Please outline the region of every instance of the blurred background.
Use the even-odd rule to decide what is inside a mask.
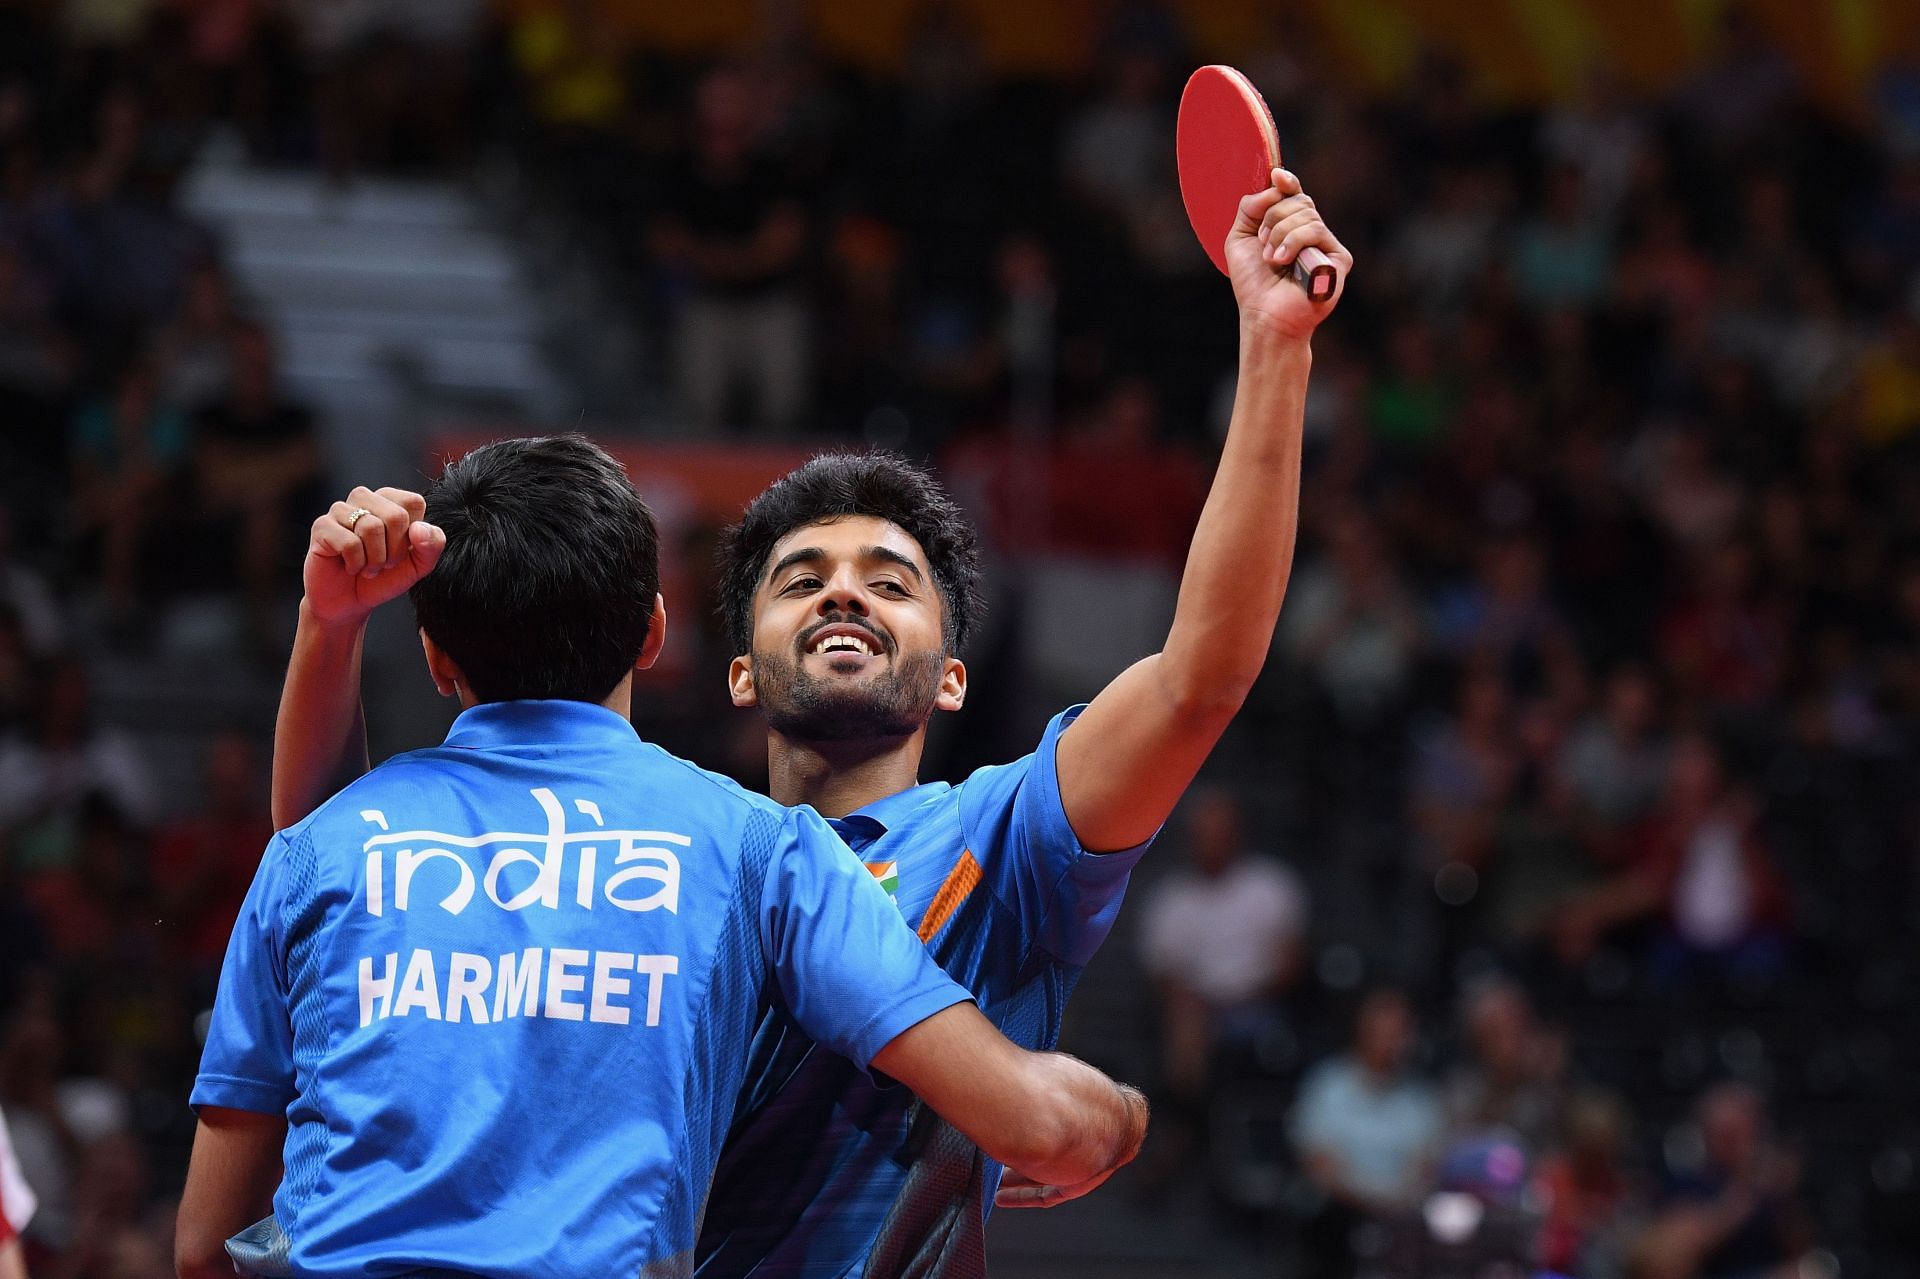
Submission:
[[[1176,96],[1193,65],[1234,62],[1265,91],[1292,166],[1359,261],[1352,291],[1316,340],[1299,554],[1268,672],[1196,790],[1141,869],[1120,927],[1079,988],[1064,1045],[1154,1091],[1158,1125],[1142,1159],[1095,1198],[1051,1212],[995,1216],[998,1276],[1903,1276],[1920,1274],[1920,785],[1920,6],[1889,1],[1063,0],[725,0],[647,5],[598,0],[0,0],[0,1106],[42,1205],[26,1237],[36,1277],[159,1279],[193,1123],[184,1103],[228,927],[268,833],[264,766],[307,523],[353,483],[422,486],[435,457],[490,436],[582,427],[623,454],[669,530],[672,645],[635,718],[668,747],[763,785],[761,721],[726,707],[706,566],[714,534],[767,479],[822,446],[882,444],[934,462],[988,535],[992,605],[965,714],[939,725],[925,775],[950,777],[1030,750],[1046,718],[1158,644],[1233,396],[1235,308],[1186,227],[1171,161]],[[403,608],[374,624],[366,681],[374,758],[437,740],[452,712],[432,694]]]

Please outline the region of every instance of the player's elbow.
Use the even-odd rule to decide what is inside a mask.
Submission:
[[[1170,672],[1165,680],[1166,695],[1176,720],[1196,732],[1212,731],[1216,737],[1239,712],[1250,694],[1262,668],[1262,662],[1252,659],[1237,661],[1225,657],[1192,670]]]
[[[1031,1103],[1023,1122],[1009,1136],[1009,1151],[995,1157],[1036,1181],[1065,1186],[1088,1181],[1132,1159],[1144,1137],[1145,1104],[1138,1094],[1115,1083],[1086,1064],[1055,1053],[1034,1056],[1035,1084],[1027,1094]]]
[[[233,1264],[225,1252],[223,1243],[215,1243],[210,1250],[203,1241],[193,1241],[183,1231],[176,1239],[174,1262],[177,1279],[231,1279],[234,1273]]]

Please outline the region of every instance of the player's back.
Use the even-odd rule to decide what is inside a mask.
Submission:
[[[621,716],[587,703],[516,702],[470,709],[442,747],[392,759],[275,840],[277,891],[255,889],[288,1014],[294,1079],[286,1171],[275,1205],[297,1275],[404,1274],[416,1269],[495,1276],[666,1275],[686,1273],[695,1224],[769,971],[762,944],[763,888],[787,815],[640,741]]]

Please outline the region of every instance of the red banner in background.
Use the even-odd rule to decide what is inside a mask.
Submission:
[[[712,563],[693,560],[710,555],[713,532],[737,520],[746,505],[774,480],[801,464],[816,451],[810,448],[746,443],[658,442],[596,437],[596,442],[621,461],[655,515],[660,534],[662,589],[667,601],[669,621],[667,641],[655,670],[663,674],[684,673],[695,659],[694,641],[710,620],[698,612],[711,608]],[[437,435],[428,448],[435,472],[443,459],[460,455],[481,444],[522,433],[510,430],[456,430]]]

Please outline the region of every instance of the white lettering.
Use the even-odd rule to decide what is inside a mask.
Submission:
[[[593,907],[598,848],[588,843],[580,848],[576,888],[576,903],[584,909],[591,910]],[[596,826],[603,826],[604,822],[599,807],[594,802],[584,799],[575,799],[576,809],[590,818]]]
[[[374,977],[374,961],[370,956],[360,959],[359,970],[360,1024],[364,1028],[375,1018],[374,1009],[375,1000],[379,1001],[378,1018],[388,1017],[393,995],[397,953],[389,953],[384,956],[384,971],[381,977]]]
[[[531,793],[547,817],[549,829],[541,842],[546,850],[543,856],[538,856],[524,848],[507,848],[496,854],[486,873],[485,888],[488,896],[503,909],[515,912],[536,902],[549,909],[558,909],[560,872],[566,846],[565,813],[551,789],[534,788]],[[502,899],[499,889],[499,877],[507,867],[519,862],[529,862],[539,868],[531,884],[509,899]]]
[[[459,883],[440,903],[442,908],[455,915],[461,913],[474,895],[474,873],[465,860],[447,848],[430,847],[419,850],[401,848],[396,855],[396,878],[395,905],[397,910],[408,911],[411,882],[417,867],[431,859],[442,858],[452,862],[459,869]]]
[[[614,975],[615,970],[632,971],[635,957],[628,953],[602,951],[595,954],[593,983],[588,1020],[595,1023],[627,1025],[630,1020],[630,1009],[609,1003],[610,997],[626,995],[632,986],[628,979]]]
[[[536,1017],[543,951],[539,948],[529,948],[520,955],[517,964],[515,954],[511,952],[500,955],[498,967],[498,980],[495,987],[492,1016],[495,1022],[522,1015]]]
[[[529,791],[544,815],[544,832],[497,831],[471,835],[423,830],[391,830],[384,814],[364,809],[361,815],[381,831],[364,842],[367,913],[382,917],[389,907],[388,888],[392,887],[391,909],[409,911],[413,876],[436,858],[454,862],[458,878],[439,905],[450,914],[460,914],[472,900],[478,887],[500,910],[517,911],[537,906],[556,911],[562,906],[561,886],[569,846],[577,849],[573,902],[591,911],[599,894],[617,908],[637,914],[662,908],[677,914],[681,875],[676,849],[690,849],[693,837],[675,832],[633,829],[567,832],[565,807],[550,788],[534,788]],[[599,828],[606,824],[598,804],[577,798],[572,806]],[[612,865],[620,868],[603,884],[599,881],[600,851],[615,849]],[[396,859],[390,869],[385,860],[390,849]],[[534,867],[530,877],[517,869],[523,865]]]
[[[431,952],[416,948],[411,955],[398,997],[394,1001],[392,1016],[405,1017],[416,1007],[421,1008],[429,1019],[440,1020],[442,1015],[436,975]]]
[[[593,908],[594,900],[593,890],[596,876],[597,856],[598,849],[590,844],[580,848],[578,874],[576,892],[576,903],[589,911]]]
[[[447,1021],[456,1022],[462,1021],[462,1003],[467,1007],[475,1024],[486,1024],[489,1020],[484,1000],[485,991],[492,979],[492,965],[485,956],[455,951],[450,957],[451,963],[447,995]]]
[[[549,951],[548,970],[544,1016],[550,1019],[579,1021],[584,1019],[584,1010],[581,1004],[567,1002],[564,995],[584,991],[586,983],[584,973],[577,976],[568,971],[572,968],[584,969],[589,961],[588,952],[576,949],[554,948]]]
[[[660,1006],[664,977],[671,974],[678,975],[679,961],[676,955],[636,955],[634,964],[635,970],[648,976],[647,1010],[646,1025],[653,1027],[660,1025]]]
[[[667,848],[654,846],[637,846],[629,835],[622,842],[614,863],[621,866],[634,861],[649,860],[659,864],[636,866],[611,876],[604,891],[608,901],[618,908],[632,912],[645,912],[663,907],[672,913],[677,913],[680,876],[680,866],[674,853]],[[615,895],[620,886],[637,879],[649,880],[661,885],[656,892],[638,899],[623,899]]]

